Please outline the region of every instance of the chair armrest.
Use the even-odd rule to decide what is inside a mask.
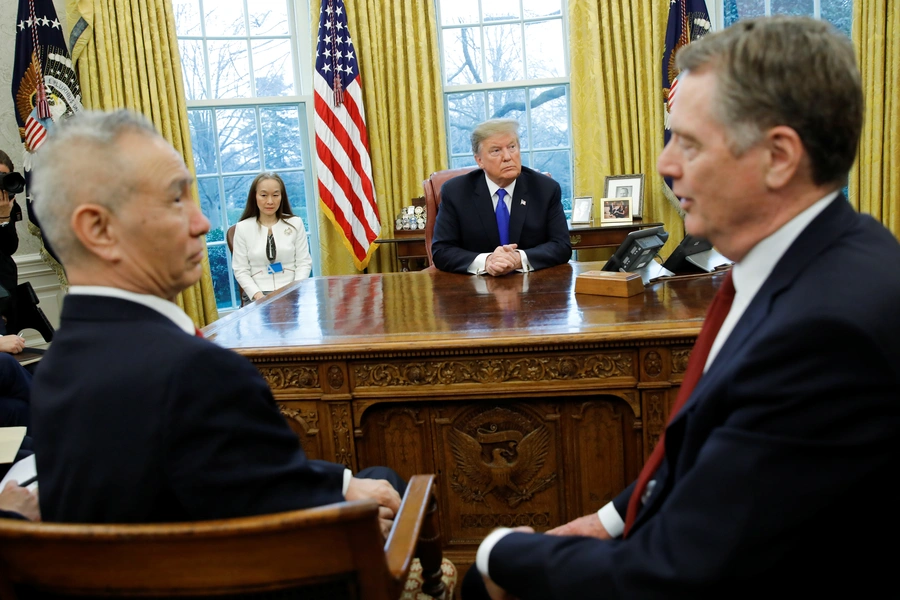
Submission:
[[[395,581],[402,582],[407,578],[413,558],[418,557],[421,563],[423,581],[422,592],[437,598],[444,596],[444,586],[441,576],[442,555],[440,534],[435,520],[437,505],[434,495],[434,474],[416,475],[411,477],[393,526],[385,545],[386,560],[389,573]]]

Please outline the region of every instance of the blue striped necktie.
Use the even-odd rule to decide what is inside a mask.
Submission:
[[[506,198],[507,191],[501,188],[497,190],[498,200],[496,210],[496,216],[500,241],[501,246],[509,243],[509,221],[510,215],[504,199]]]

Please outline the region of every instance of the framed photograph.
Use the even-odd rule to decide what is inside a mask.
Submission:
[[[604,196],[607,198],[631,198],[631,218],[641,216],[643,203],[644,174],[631,174],[625,175],[607,176],[605,180],[605,192]]]
[[[591,222],[592,216],[593,201],[592,197],[576,197],[573,201],[573,206],[571,222],[574,224],[583,224]]]
[[[603,198],[600,200],[601,206],[601,223],[617,223],[630,222],[633,220],[632,209],[633,198],[615,197]]]

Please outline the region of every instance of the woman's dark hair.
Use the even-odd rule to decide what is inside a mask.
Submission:
[[[10,172],[12,172],[15,170],[14,165],[8,154],[1,150],[0,151],[0,164],[6,165]]]
[[[258,175],[251,184],[245,208],[239,219],[241,221],[252,217],[258,220],[260,215],[260,211],[256,199],[258,185],[261,181],[268,180],[273,180],[277,181],[281,189],[281,202],[276,212],[276,216],[278,220],[294,216],[289,201],[285,185],[281,177],[275,173],[266,172]]]

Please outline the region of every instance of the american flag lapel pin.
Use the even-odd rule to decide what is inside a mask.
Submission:
[[[521,199],[520,202],[522,206],[525,206],[526,205],[526,201],[525,199]]]

